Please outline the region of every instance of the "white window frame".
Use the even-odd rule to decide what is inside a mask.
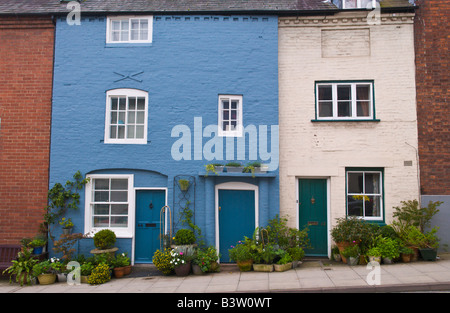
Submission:
[[[105,126],[104,143],[113,144],[147,144],[148,122],[148,93],[144,91],[136,89],[116,89],[110,90],[106,92],[106,103]],[[129,97],[145,97],[144,125],[143,123],[144,132],[144,138],[127,138],[127,134],[128,116],[129,112],[128,107],[128,101]],[[111,97],[125,97],[127,98],[125,114],[125,133],[124,138],[111,138]]]
[[[97,232],[103,229],[109,229],[113,231],[118,238],[133,238],[135,219],[135,200],[134,179],[134,175],[130,174],[93,174],[85,176],[91,180],[85,185],[85,233],[89,233],[89,236],[93,236]],[[128,179],[128,218],[128,223],[127,227],[94,227],[93,224],[93,188],[95,179]]]
[[[107,16],[106,39],[106,43],[111,44],[137,43],[152,43],[153,27],[153,16],[151,15],[142,16],[136,15],[125,15],[127,16],[122,15],[122,16]],[[130,40],[131,32],[131,19],[147,19],[148,23],[148,36],[147,40]],[[129,24],[128,33],[128,40],[124,40],[114,41],[112,39],[112,21],[122,21],[127,19]]]
[[[380,196],[380,216],[365,216],[365,201],[363,198],[363,216],[355,216],[365,220],[372,221],[382,221],[384,218],[384,208],[383,179],[383,171],[377,170],[367,170],[361,169],[363,170],[346,170],[346,180],[347,184],[346,189],[346,216],[354,216],[348,214],[348,196]],[[380,178],[379,183],[379,193],[366,193],[364,192],[360,194],[358,193],[350,193],[349,190],[349,176],[348,178],[349,173],[362,173],[364,178],[363,185],[364,190],[365,188],[365,173],[378,173]]]
[[[363,7],[362,8],[361,0],[355,0],[357,1],[357,5],[356,8],[346,8],[345,3],[346,5],[346,1],[344,0],[342,0],[342,8],[345,9],[371,9],[376,8],[376,0],[372,0],[371,3],[371,8]]]
[[[243,95],[231,95],[221,94],[218,98],[218,135],[225,137],[242,137],[243,131]],[[223,123],[224,121],[223,116],[222,101],[224,100],[229,100],[231,106],[231,101],[238,101],[237,115],[236,124],[236,128],[233,130],[223,130]],[[229,119],[232,117],[230,115]]]
[[[316,120],[374,120],[374,111],[375,109],[373,95],[373,82],[361,81],[355,81],[351,82],[324,82],[316,83]],[[344,116],[342,117],[338,116],[338,100],[337,93],[338,86],[351,86],[351,104],[352,116]],[[319,109],[319,86],[332,86],[332,116],[325,116],[321,117]],[[357,116],[357,108],[356,89],[357,85],[369,85],[369,110],[370,112],[368,116]]]

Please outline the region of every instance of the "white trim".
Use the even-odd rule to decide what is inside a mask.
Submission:
[[[141,90],[137,89],[133,89],[120,88],[106,91],[106,105],[104,139],[104,143],[111,144],[147,144],[148,122],[148,92]],[[114,96],[122,96],[127,98],[127,106],[128,104],[128,97],[145,97],[144,126],[144,137],[139,139],[133,138],[124,138],[110,138],[111,103],[110,98]],[[128,108],[125,109],[126,115],[125,119],[127,120],[128,116]],[[129,123],[125,122],[125,131],[128,124]]]
[[[259,225],[259,187],[256,185],[240,182],[228,182],[215,185],[215,231],[216,251],[220,252],[220,246],[219,242],[220,236],[219,237],[220,232],[219,225],[219,190],[249,190],[254,191],[255,195],[255,230]]]
[[[326,189],[327,201],[326,205],[327,205],[326,211],[327,215],[326,220],[327,218],[327,251],[328,257],[331,257],[331,177],[327,177],[315,176],[314,177],[308,176],[298,176],[295,183],[296,187],[296,211],[295,209],[296,215],[296,226],[300,231],[299,218],[299,180],[302,179],[317,179],[326,180]]]
[[[131,44],[138,43],[136,44],[145,43],[152,43],[153,27],[153,16],[151,15],[142,16],[138,15],[116,15],[107,17],[106,32],[106,44]],[[111,36],[112,26],[111,28],[112,21],[119,20],[123,20],[128,19],[129,25],[131,26],[131,19],[148,19],[148,40],[137,40],[117,41],[112,41]],[[130,36],[130,31],[131,29],[130,27],[128,31],[128,36]]]
[[[168,188],[166,187],[136,187],[134,188],[135,200],[137,191],[146,190],[163,190],[165,193],[165,204],[167,207],[168,201]],[[135,204],[134,220],[133,227],[133,235],[132,239],[131,264],[134,265],[135,257],[135,247],[136,235],[135,231],[136,231],[135,225],[136,223],[135,218],[137,214],[136,213],[137,208]],[[165,226],[164,233],[167,233],[167,212],[165,212],[164,221],[165,219]]]
[[[132,238],[134,235],[135,211],[135,204],[134,181],[134,174],[89,174],[85,176],[90,178],[90,180],[85,186],[85,219],[84,223],[85,233],[88,233],[88,236],[91,237],[97,232],[103,229],[109,229],[115,232],[117,238]],[[91,210],[93,179],[101,179],[103,178],[113,179],[115,178],[124,179],[124,178],[128,179],[128,227],[124,228],[99,228],[101,227],[94,228],[92,224],[92,208]]]
[[[243,96],[241,95],[219,94],[218,99],[218,135],[224,137],[243,137]],[[236,125],[236,130],[223,130],[223,112],[221,102],[226,99],[230,100],[230,107],[231,105],[231,100],[237,100],[238,102]]]

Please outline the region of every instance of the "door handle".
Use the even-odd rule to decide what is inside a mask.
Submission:
[[[219,205],[218,210],[221,211],[221,206],[220,207]]]

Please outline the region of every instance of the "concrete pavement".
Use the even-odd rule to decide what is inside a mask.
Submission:
[[[152,265],[147,268],[134,267],[132,274],[119,279],[113,278],[110,282],[100,285],[94,285],[84,284],[71,286],[63,282],[47,285],[21,286],[15,283],[10,284],[7,279],[0,280],[0,293],[228,293],[279,292],[283,293],[302,292],[399,292],[408,291],[450,291],[450,254],[440,255],[440,260],[432,262],[419,261],[408,263],[383,264],[378,268],[364,265],[350,266],[325,260],[306,261],[297,268],[284,272],[240,272],[235,265],[223,265],[220,272],[201,275],[190,275],[186,277],[166,276],[155,273],[155,269]]]

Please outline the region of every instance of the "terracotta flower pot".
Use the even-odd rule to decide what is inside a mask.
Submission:
[[[114,275],[116,278],[120,278],[124,276],[125,274],[125,267],[117,267],[113,269],[114,273]]]
[[[189,275],[191,268],[191,264],[189,261],[188,263],[175,267],[175,274],[178,276],[185,276]]]

